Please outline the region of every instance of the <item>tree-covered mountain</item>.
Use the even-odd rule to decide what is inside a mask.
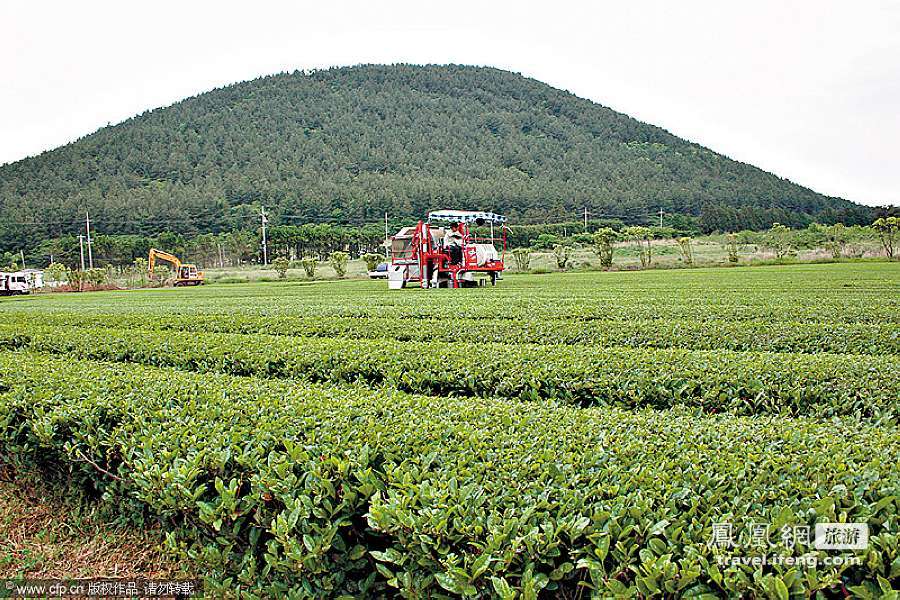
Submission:
[[[525,77],[492,68],[394,65],[353,67],[275,75],[217,89],[100,130],[64,147],[0,167],[0,251],[33,247],[44,239],[78,231],[88,209],[98,232],[146,235],[166,230],[187,235],[256,227],[260,205],[266,207],[271,223],[340,222],[357,224],[380,221],[386,211],[393,217],[420,216],[430,209],[447,207],[497,210],[524,224],[578,219],[586,206],[593,217],[618,216],[627,222],[642,222],[659,211],[693,216],[705,230],[764,227],[774,222],[801,225],[811,221],[856,223],[869,221],[871,210],[837,198],[827,197],[752,166],[738,162],[605,107]]]

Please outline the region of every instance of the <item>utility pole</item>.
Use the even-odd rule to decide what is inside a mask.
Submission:
[[[659,223],[659,227],[662,228],[663,226],[663,216],[664,212],[662,208],[660,208],[659,212],[659,216],[660,220]]]
[[[268,265],[267,258],[267,241],[266,232],[267,218],[265,214],[265,208],[261,206],[261,213],[262,235],[263,256],[264,266]]]
[[[85,267],[84,252],[84,235],[79,234],[78,236],[80,247],[80,257],[81,271],[84,271]]]
[[[90,233],[90,227],[89,214],[86,210],[86,235],[88,251],[89,267],[91,269],[93,269],[92,251],[92,245]]]
[[[385,235],[385,243],[384,241],[385,254],[387,257],[389,250],[389,231],[388,218],[388,214],[386,211],[384,215]]]
[[[588,229],[588,209],[585,205],[584,210],[584,227],[586,233]]]

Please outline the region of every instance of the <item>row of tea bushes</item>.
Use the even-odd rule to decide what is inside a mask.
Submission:
[[[210,594],[242,592],[246,597],[318,597],[382,595],[536,598],[539,593],[563,597],[591,594],[601,597],[806,597],[819,589],[875,597],[900,582],[898,538],[900,439],[895,428],[848,421],[823,422],[779,417],[700,416],[685,410],[577,409],[491,399],[435,398],[353,386],[320,386],[86,361],[12,351],[0,352],[0,457],[5,463],[60,474],[57,483],[97,495],[126,515],[168,528],[171,545],[206,567]],[[778,541],[781,526],[835,521],[866,522],[871,542],[856,566],[787,567],[718,566],[718,556],[825,553],[801,545],[790,550]],[[774,547],[721,550],[710,544],[713,524],[727,522],[740,531],[751,523],[768,523]]]
[[[165,318],[136,314],[95,314],[94,313],[14,314],[5,319],[5,323],[29,329],[35,325],[49,325],[209,332],[370,339],[388,338],[402,341],[439,339],[452,336],[460,340],[516,344],[548,344],[669,348],[771,352],[860,354],[900,354],[900,326],[888,323],[806,323],[720,320],[690,321],[661,319],[625,321],[605,320],[477,319],[449,317],[438,319],[401,319],[385,317],[305,317],[301,316],[215,315],[176,314]]]
[[[900,357],[890,356],[685,351],[677,349],[592,348],[583,346],[522,346],[433,342],[406,342],[184,332],[51,327],[0,325],[0,345],[94,359],[128,362],[198,371],[325,381],[358,381],[373,385],[387,384],[404,391],[437,395],[468,395],[554,401],[581,406],[606,405],[665,408],[682,404],[708,411],[726,411],[744,414],[767,413],[826,417],[850,414],[897,423],[900,393]]]

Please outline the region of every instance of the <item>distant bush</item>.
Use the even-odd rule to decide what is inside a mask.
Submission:
[[[330,254],[329,258],[331,266],[339,278],[343,278],[347,272],[347,267],[349,260],[349,254],[342,251],[335,251]]]
[[[511,252],[515,265],[517,271],[522,272],[528,271],[530,263],[531,254],[531,250],[527,248],[516,248]]]
[[[649,227],[636,226],[625,228],[623,232],[626,239],[637,242],[641,264],[643,268],[649,267],[652,262],[652,247],[651,245],[652,231]]]
[[[616,231],[608,227],[604,227],[597,230],[593,235],[592,239],[594,250],[600,258],[600,263],[602,268],[608,270],[612,267],[613,262],[614,242],[618,240],[620,236]]]
[[[693,258],[692,241],[690,237],[680,237],[676,239],[681,251],[683,260],[686,265],[692,265],[694,260]]]
[[[572,254],[572,246],[567,244],[556,244],[553,249],[554,256],[559,270],[566,270],[567,267]]]
[[[367,271],[374,271],[379,263],[384,260],[384,256],[379,254],[371,253],[366,253],[361,257],[366,266]]]
[[[314,279],[316,271],[318,265],[318,261],[314,258],[310,257],[305,258],[301,259],[300,263],[306,275],[310,279]]]
[[[283,279],[286,278],[287,272],[290,266],[290,261],[286,258],[282,257],[278,257],[273,261],[272,265],[278,274],[279,279]]]

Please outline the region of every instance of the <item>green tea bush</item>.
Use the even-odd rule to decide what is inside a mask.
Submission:
[[[536,320],[489,318],[424,317],[415,320],[415,327],[411,327],[407,319],[373,316],[350,318],[329,315],[309,316],[280,315],[276,317],[236,314],[223,319],[221,315],[177,314],[163,319],[146,315],[64,313],[30,315],[23,313],[4,316],[4,324],[24,328],[49,325],[65,327],[102,327],[164,331],[187,331],[229,333],[252,333],[304,337],[333,337],[358,339],[433,340],[451,331],[461,340],[514,344],[592,345],[597,347],[622,346],[641,348],[669,348],[822,354],[900,354],[900,327],[891,323],[812,323],[717,320],[703,321],[641,318],[624,321],[616,319],[564,320],[553,318]]]
[[[442,342],[408,342],[177,332],[114,331],[110,329],[22,328],[0,325],[0,343],[7,347],[25,347],[37,351],[102,360],[125,361],[199,371],[329,381],[358,381],[376,385],[386,383],[405,391],[439,395],[456,394],[536,400],[553,400],[581,406],[608,405],[631,407],[689,405],[708,411],[731,411],[743,414],[767,413],[822,416],[857,415],[897,422],[900,393],[900,357],[812,355],[776,353],[705,352],[701,351],[488,344],[446,344]]]
[[[900,442],[895,429],[855,423],[853,427],[803,419],[700,416],[691,411],[630,411],[614,409],[576,409],[484,399],[434,398],[356,387],[297,386],[259,380],[5,352],[0,353],[0,456],[9,463],[41,469],[74,491],[87,489],[135,520],[167,527],[170,543],[206,569],[208,593],[263,597],[406,596],[522,597],[594,595],[598,597],[797,597],[845,588],[860,596],[897,583]],[[813,572],[776,564],[760,572],[751,567],[718,566],[717,557],[739,552],[710,546],[713,523],[728,522],[740,527],[754,523],[811,525],[840,520],[866,522],[870,529],[869,549],[860,553],[861,565],[821,566]],[[802,544],[792,551],[777,545],[774,553],[826,555]],[[748,548],[750,556],[773,551]]]

